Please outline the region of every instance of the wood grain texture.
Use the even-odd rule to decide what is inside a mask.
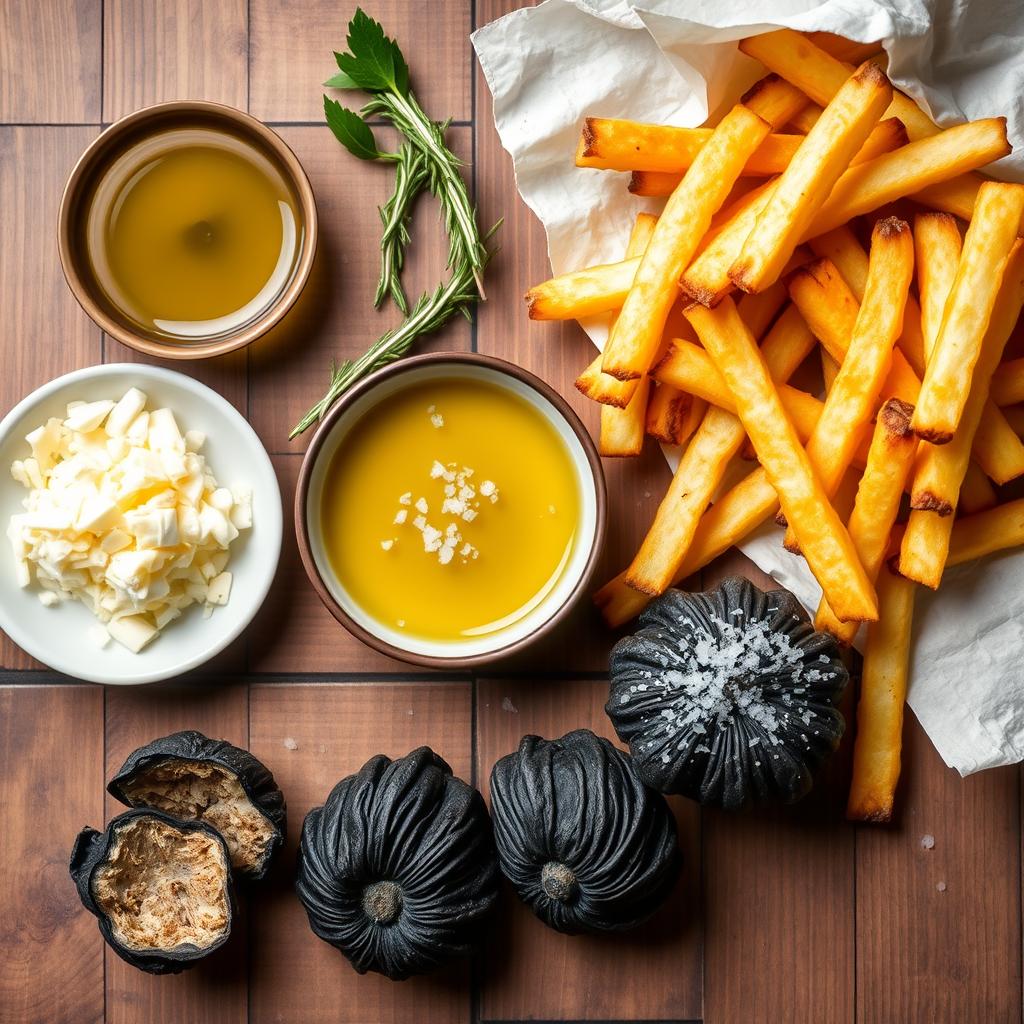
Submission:
[[[301,457],[295,454],[272,456],[282,493],[285,527],[280,565],[272,588],[252,627],[247,632],[250,671],[262,673],[399,673],[411,671],[408,666],[379,654],[356,639],[332,617],[313,589],[300,560],[294,532],[292,528],[294,495]]]
[[[103,120],[108,123],[144,106],[173,99],[206,99],[245,109],[248,97],[247,78],[248,21],[246,0],[110,0],[104,0]]]
[[[649,922],[631,932],[604,936],[565,936],[546,927],[504,886],[500,910],[486,942],[481,1001],[481,1020],[637,1020],[698,1019],[701,1015],[701,922],[696,896],[699,884],[700,842],[700,810],[690,802],[672,799],[686,868],[669,901]],[[553,739],[579,727],[616,739],[604,710],[608,683],[597,680],[559,681],[504,679],[479,681],[477,699],[477,774],[480,787],[489,801],[489,775],[497,759],[516,750],[523,735],[530,733]]]
[[[0,374],[0,414],[4,414],[23,397],[53,377],[100,361],[100,332],[75,301],[65,283],[56,252],[56,226],[61,195],[66,178],[82,150],[98,133],[97,127],[0,127],[0,210],[4,211],[4,256],[0,261],[0,309],[4,310],[3,370]],[[40,668],[39,664],[19,650],[6,636],[0,634],[0,667],[16,669]]]
[[[842,752],[820,775],[811,794],[797,805],[734,813],[705,809],[703,823],[705,943],[704,997],[707,1022],[826,1021],[837,1024],[855,1019],[854,964],[854,838],[852,828],[844,822],[845,800],[849,777],[848,752]],[[702,585],[709,588],[726,575],[741,571],[767,590],[775,585],[739,553],[727,555],[702,573]]]
[[[330,0],[251,0],[250,78],[251,82],[250,111],[261,119],[271,121],[322,121],[322,83],[337,70],[332,51],[344,51],[347,24],[357,5],[340,6]],[[424,109],[434,118],[467,121],[471,116],[470,87],[472,60],[469,38],[472,0],[447,0],[443,3],[424,3],[419,0],[379,0],[364,9],[383,25],[388,35],[398,40],[410,66],[413,88]],[[357,95],[352,104],[360,103]]]
[[[251,421],[269,451],[276,453],[305,450],[313,430],[290,442],[287,437],[295,423],[327,390],[332,362],[361,355],[381,334],[401,322],[401,314],[390,302],[374,311],[373,298],[378,280],[380,219],[376,209],[389,197],[393,176],[389,168],[361,161],[348,154],[325,126],[280,128],[280,134],[295,151],[307,171],[316,196],[320,234],[317,257],[309,283],[288,318],[251,348]],[[445,275],[447,244],[432,196],[421,199],[414,216],[413,240],[402,279],[412,302],[425,289],[433,290]],[[461,316],[418,347],[416,351],[470,349],[470,326]],[[471,134],[467,128],[451,128],[448,140],[456,152],[467,159],[471,151]],[[395,134],[379,129],[380,145],[394,145]]]
[[[484,79],[478,69],[476,175],[481,225],[489,226],[504,218],[495,240],[497,250],[487,270],[487,301],[478,308],[477,351],[505,359],[533,372],[554,387],[578,413],[592,436],[598,436],[600,408],[580,395],[572,383],[593,358],[596,349],[578,324],[529,321],[522,297],[528,287],[551,276],[543,226],[517,195],[511,159],[500,143],[490,112],[491,99]],[[650,439],[641,457],[603,460],[608,492],[608,531],[592,590],[617,574],[630,562],[672,476],[658,446]],[[604,671],[612,639],[597,614],[585,600],[558,636],[531,649],[511,662],[510,669]],[[509,9],[509,4],[484,3],[478,19],[480,25]]]
[[[906,716],[899,820],[890,828],[857,828],[857,976],[859,1021],[898,1024],[930,1020],[1019,1021],[1021,1013],[1020,867],[1019,768],[999,768],[964,779],[943,764],[913,715]]]
[[[101,108],[101,44],[102,0],[1,0],[0,5],[0,123],[63,124],[99,123]]]
[[[358,976],[338,952],[313,934],[293,890],[296,849],[304,816],[312,807],[321,805],[334,785],[378,752],[399,757],[426,743],[450,763],[456,776],[471,778],[471,688],[469,684],[351,684],[319,685],[256,685],[251,688],[250,724],[251,750],[273,770],[288,800],[288,840],[286,852],[266,882],[259,901],[252,901],[252,952],[250,1018],[252,1024],[293,1021],[305,1024],[443,1024],[462,1024],[470,1017],[469,964],[457,963],[436,973],[396,984],[378,975]]]
[[[106,948],[106,1024],[144,1024],[148,1022],[187,1021],[191,1024],[244,1024],[247,1020],[247,925],[244,901],[248,893],[236,890],[241,902],[233,924],[231,938],[225,947],[193,968],[173,978],[149,975],[134,969]],[[186,729],[196,729],[213,738],[226,740],[244,748],[248,746],[248,698],[246,686],[210,683],[187,686],[160,684],[144,687],[110,687],[106,699],[104,786],[132,751],[160,736]],[[107,794],[106,813],[108,819],[126,810],[120,802]]]
[[[94,918],[82,907],[67,869],[74,838],[85,825],[103,826],[103,691],[94,686],[8,686],[0,688],[0,775],[3,779],[3,825],[0,829],[0,935],[0,1024],[92,1024],[103,1020],[103,944]]]

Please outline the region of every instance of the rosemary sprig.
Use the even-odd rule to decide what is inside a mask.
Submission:
[[[340,71],[324,84],[331,88],[362,89],[372,96],[358,114],[325,95],[325,118],[338,140],[359,159],[386,161],[396,166],[394,194],[380,211],[384,228],[382,239],[382,271],[374,303],[379,305],[388,294],[406,316],[402,323],[379,338],[362,357],[333,366],[328,393],[299,421],[289,437],[294,438],[320,419],[343,392],[362,377],[404,355],[418,338],[441,328],[457,311],[469,316],[468,305],[484,296],[482,278],[488,255],[460,169],[461,163],[444,142],[448,122],[436,123],[424,113],[409,86],[409,69],[397,44],[387,37],[380,25],[358,8],[348,28],[348,52],[335,54]],[[409,313],[400,278],[408,238],[409,219],[415,199],[425,187],[438,198],[449,240],[448,280],[419,298]],[[405,141],[397,153],[380,152],[366,118],[384,117],[400,131]]]

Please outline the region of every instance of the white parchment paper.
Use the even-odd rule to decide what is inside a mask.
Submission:
[[[1000,176],[1024,181],[1024,2],[1020,0],[681,0],[547,0],[539,6],[517,11],[474,32],[473,43],[493,97],[495,122],[503,144],[513,158],[519,192],[545,226],[553,273],[620,259],[636,212],[659,204],[628,196],[625,175],[574,167],[573,158],[583,116],[594,115],[691,126],[702,124],[710,112],[733,101],[757,78],[760,67],[737,51],[735,40],[777,27],[831,31],[862,42],[881,40],[889,56],[889,74],[895,84],[918,100],[940,125],[1004,114],[1015,153],[994,168]],[[915,639],[909,703],[946,763],[965,774],[1024,758],[1024,552],[1010,553],[948,571],[938,594],[922,590],[915,610]],[[821,592],[803,560],[784,551],[779,530],[768,523],[741,546],[748,556],[814,612]],[[607,337],[604,323],[583,325],[600,348]]]

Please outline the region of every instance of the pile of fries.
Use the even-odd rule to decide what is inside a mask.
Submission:
[[[1024,301],[1024,186],[989,180],[976,171],[1010,152],[1003,118],[988,118],[941,130],[906,96],[891,88],[879,49],[822,34],[782,30],[746,39],[739,48],[768,72],[717,124],[693,129],[587,117],[576,156],[578,166],[630,173],[635,195],[668,197],[661,215],[639,214],[622,262],[566,273],[527,292],[531,318],[554,320],[614,314],[608,344],[577,381],[577,388],[601,405],[600,449],[607,456],[638,455],[646,435],[684,447],[676,474],[637,555],[595,598],[610,626],[635,616],[650,599],[699,570],[773,516],[786,526],[785,546],[802,554],[824,591],[814,624],[848,645],[868,622],[848,816],[853,820],[889,821],[897,785],[915,589],[939,586],[945,568],[1024,542],[1024,501],[999,502],[996,486],[1024,475],[1023,441],[1024,359],[1003,360]],[[800,389],[787,382],[813,359],[824,388]],[[722,484],[746,458],[749,471],[730,487]]]

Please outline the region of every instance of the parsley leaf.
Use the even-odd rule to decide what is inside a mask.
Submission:
[[[339,68],[357,86],[369,92],[393,91],[403,96],[409,93],[409,71],[403,55],[396,42],[386,36],[381,25],[358,8],[349,26],[347,41],[350,52],[335,55]]]

